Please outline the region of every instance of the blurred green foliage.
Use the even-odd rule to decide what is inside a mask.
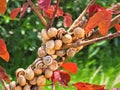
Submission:
[[[41,43],[37,36],[38,34],[44,26],[43,25],[32,11],[25,14],[23,18],[19,18],[19,17],[14,20],[11,20],[9,15],[11,10],[17,7],[21,7],[24,2],[24,0],[16,1],[18,0],[8,0],[7,11],[5,15],[4,16],[0,15],[0,38],[4,39],[7,45],[10,56],[11,57],[9,62],[7,63],[0,58],[0,65],[2,65],[6,70],[12,79],[14,79],[15,74],[15,70],[20,67],[25,68],[31,63],[34,61],[37,56],[36,52]],[[75,55],[76,56],[72,58],[68,61],[73,61],[77,63],[79,67],[79,71],[76,75],[72,75],[71,82],[72,83],[74,83],[80,81],[88,82],[96,84],[107,84],[107,88],[110,88],[114,80],[120,73],[120,62],[119,64],[120,58],[120,54],[119,56],[120,50],[120,38],[115,38],[115,39],[93,44],[86,47],[80,52]],[[62,7],[64,11],[72,14],[74,20],[81,13],[86,6],[90,0],[61,0],[60,6]],[[120,1],[118,0],[96,0],[96,3],[101,5],[107,8],[116,3]],[[59,20],[58,17],[55,21],[55,25],[56,27],[57,20],[61,21],[62,19]],[[65,90],[75,89],[71,86],[69,89],[65,88]],[[59,90],[63,87],[59,86],[58,85],[57,90]],[[120,87],[119,83],[116,87]]]

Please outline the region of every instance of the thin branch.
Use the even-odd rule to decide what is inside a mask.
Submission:
[[[52,90],[55,90],[55,84],[56,83],[52,82]]]
[[[4,89],[2,90],[6,89],[4,90],[8,90],[8,89],[4,80],[2,79],[0,79],[0,83],[1,82]]]
[[[66,45],[65,45],[61,48],[64,49],[74,47],[75,48],[80,46],[84,46],[98,42],[109,39],[112,39],[116,37],[120,36],[120,32],[115,32],[117,33],[109,34],[107,35],[102,37],[93,39],[86,41],[77,41],[77,42]]]
[[[90,6],[94,4],[96,0],[91,0],[91,1],[84,10],[79,16],[76,20],[74,20],[73,24],[71,26],[68,30],[68,32],[71,32],[75,27],[79,26],[79,23],[82,18],[86,13],[89,7]]]
[[[55,10],[51,19],[48,23],[48,28],[50,28],[53,24],[55,17],[56,14],[59,6],[60,0],[57,0],[57,1],[56,5]]]
[[[118,4],[113,5],[109,8],[107,9],[110,10],[115,10],[115,11],[120,9],[120,3],[116,3]]]
[[[31,0],[27,0],[27,1],[30,6],[34,11],[40,20],[41,22],[42,20],[42,22],[45,26],[46,28],[47,26],[47,22],[43,16],[41,14],[34,4]]]

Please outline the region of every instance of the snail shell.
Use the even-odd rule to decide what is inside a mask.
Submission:
[[[37,84],[38,86],[42,86],[46,84],[46,79],[44,75],[40,76],[37,78]]]
[[[77,50],[77,52],[83,49],[84,46],[80,46],[76,48]]]
[[[49,65],[52,64],[53,60],[54,59],[50,56],[46,56],[44,57],[43,58],[43,62],[45,65]]]
[[[58,50],[57,52],[56,50],[56,55],[62,57],[65,55],[65,50]]]
[[[25,78],[28,80],[32,80],[34,77],[34,71],[33,70],[28,68],[28,69],[25,70]]]
[[[79,38],[83,38],[85,34],[85,33],[84,29],[83,29],[79,27],[75,28],[73,32],[75,36],[77,36]]]
[[[44,29],[42,29],[41,33],[41,37],[45,40],[49,40],[50,38],[48,35],[46,30]]]
[[[26,84],[26,80],[24,76],[22,75],[21,75],[17,78],[17,82],[18,82],[20,86],[25,86]]]
[[[39,48],[37,53],[39,57],[42,57],[46,56],[47,52],[46,54],[45,50],[41,47]]]
[[[66,32],[67,31],[63,28],[59,28],[58,30],[57,37],[60,39],[62,39],[63,36]]]
[[[28,84],[26,84],[23,88],[23,90],[31,90],[31,86]]]
[[[67,53],[68,58],[69,57],[73,57],[76,53],[76,49],[74,48],[69,48],[66,53]]]
[[[32,85],[36,85],[37,83],[37,77],[34,77],[33,79],[28,82]]]
[[[58,56],[54,54],[55,55],[51,55],[51,56],[54,60],[57,59]]]
[[[46,42],[46,48],[50,49],[54,49],[55,44],[54,40],[50,40]]]
[[[64,44],[68,44],[72,42],[72,36],[69,34],[65,34],[62,38],[62,40]]]
[[[55,45],[54,49],[57,50],[59,50],[62,46],[62,40],[55,40]]]
[[[46,49],[47,54],[52,55],[56,52],[55,51],[54,49],[50,49],[46,48],[45,51]]]
[[[42,69],[38,68],[34,68],[34,71],[35,75],[39,75],[42,74]]]
[[[41,58],[37,58],[34,63],[35,68],[43,68],[43,64],[44,65]]]
[[[25,74],[25,70],[22,68],[18,68],[16,71],[16,77],[20,77],[18,76],[23,75]]]
[[[57,70],[58,68],[58,63],[59,62],[55,61],[50,65],[49,66],[48,68],[53,71]]]
[[[18,86],[15,87],[15,90],[22,90],[22,87],[18,85]]]
[[[17,82],[13,81],[11,82],[10,83],[10,90],[15,90],[16,84],[16,83]]]
[[[57,35],[57,31],[58,31],[56,28],[52,27],[50,28],[49,28],[47,33],[50,38],[55,37]]]
[[[45,77],[47,78],[51,78],[53,73],[53,71],[49,69],[46,69],[45,72]]]

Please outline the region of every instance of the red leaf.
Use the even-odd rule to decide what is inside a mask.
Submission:
[[[0,0],[0,13],[4,15],[5,13],[7,4],[6,0]]]
[[[49,7],[51,2],[51,0],[38,0],[38,4],[41,9],[45,9]]]
[[[70,62],[62,64],[62,67],[66,69],[67,70],[68,70],[74,74],[76,74],[78,70],[78,68],[76,64],[77,63]]]
[[[58,71],[54,71],[52,78],[52,81],[55,82],[57,81],[61,83],[62,85],[67,86],[68,86],[68,82],[70,81],[70,77],[69,73],[68,73],[64,71],[56,70]]]
[[[78,82],[72,85],[74,86],[79,90],[105,90],[105,86],[103,85],[98,85],[86,83],[80,82]]]
[[[91,17],[87,24],[85,28],[85,32],[87,33],[91,31],[91,30],[97,26],[99,27],[99,30],[102,35],[106,35],[108,32],[108,28],[109,30],[110,23],[112,16],[112,15],[111,11],[103,10],[102,10],[98,12]]]
[[[15,19],[18,14],[21,10],[21,7],[17,8],[16,8],[11,11],[10,16],[13,20]]]
[[[9,58],[9,54],[7,50],[6,45],[3,39],[0,39],[0,57],[4,59],[4,60],[8,62],[10,57]]]
[[[92,15],[93,16],[94,13],[105,9],[106,8],[99,6],[101,5],[95,4],[94,4],[90,6],[89,9],[89,19]]]
[[[69,13],[65,13],[64,18],[64,27],[67,27],[71,26],[72,22],[72,17]]]
[[[28,3],[26,3],[28,2],[24,3],[21,9],[20,16],[20,18],[23,17],[23,16],[25,13],[28,7]]]
[[[43,10],[45,14],[48,18],[52,18],[54,12],[56,7],[55,5],[52,5],[47,8]],[[63,11],[60,7],[57,8],[57,12],[55,16],[56,17],[58,17],[63,16],[64,12]]]
[[[115,24],[115,26],[116,30],[120,32],[120,25],[119,24]]]
[[[2,79],[8,82],[10,82],[10,80],[6,72],[2,66],[0,66],[0,79]]]

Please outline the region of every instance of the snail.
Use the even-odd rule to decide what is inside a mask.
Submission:
[[[40,47],[37,52],[37,53],[39,57],[43,57],[47,54],[43,48],[41,47]]]
[[[25,70],[25,78],[28,80],[32,80],[33,79],[35,75],[34,76],[34,71],[33,70],[28,68],[28,69]]]
[[[60,28],[58,29],[57,38],[61,39],[66,32],[67,31],[63,28]]]
[[[40,76],[37,78],[37,84],[38,86],[42,86],[46,84],[46,79],[44,75]]]
[[[11,82],[10,83],[10,90],[15,90],[16,84],[16,83],[17,82],[13,81]]]
[[[23,75],[25,74],[25,70],[22,68],[18,68],[16,71],[16,77],[20,77],[18,76]]]
[[[62,38],[62,40],[64,44],[68,44],[72,42],[72,36],[69,34],[65,34]]]
[[[20,86],[25,86],[26,84],[26,80],[24,76],[22,75],[21,75],[17,78],[17,82],[18,82]]]
[[[43,58],[43,62],[45,65],[49,65],[52,64],[53,60],[54,59],[50,56],[46,56],[44,57]]]
[[[46,41],[50,39],[50,37],[48,35],[46,30],[44,29],[42,29],[41,34],[42,39]]]
[[[49,66],[48,68],[52,71],[54,71],[58,69],[58,62],[56,61],[52,61],[54,62],[50,65]]]
[[[34,63],[35,68],[42,68],[43,67],[43,63],[41,58],[37,58],[34,62],[33,65]]]
[[[15,87],[15,90],[22,90],[22,87],[18,85],[18,86]]]
[[[79,27],[78,27],[76,28],[75,28],[73,32],[75,36],[79,38],[83,38],[85,34],[85,33],[84,29],[83,29]]]
[[[34,77],[33,79],[28,82],[32,85],[36,85],[37,83],[37,77]]]
[[[69,48],[66,53],[68,57],[73,57],[76,53],[76,49],[74,48]]]
[[[53,73],[53,71],[47,68],[44,73],[45,73],[45,77],[47,78],[51,78]]]
[[[26,84],[23,88],[23,90],[31,90],[31,86],[28,84]]]
[[[56,28],[52,27],[48,29],[47,33],[50,38],[55,37],[57,35],[57,31],[58,31]]]
[[[58,50],[57,52],[56,50],[56,55],[62,57],[65,55],[65,50]]]
[[[55,51],[54,49],[50,49],[46,48],[45,51],[46,49],[47,54],[52,55],[56,52]]]
[[[51,56],[53,59],[57,59],[58,56],[54,54],[55,55],[51,55]]]
[[[51,49],[53,49],[55,45],[55,44],[54,40],[50,40],[46,42],[46,48]]]
[[[54,49],[57,50],[59,50],[62,46],[62,40],[55,40],[55,45]]]
[[[35,75],[39,75],[42,74],[42,69],[38,68],[34,68],[34,71]]]

